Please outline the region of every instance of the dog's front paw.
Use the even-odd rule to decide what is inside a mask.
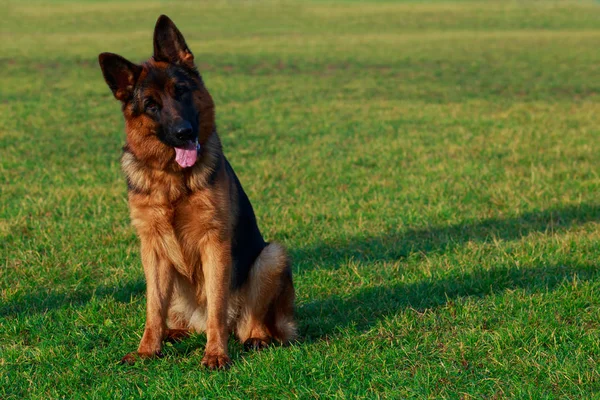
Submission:
[[[227,354],[210,354],[206,353],[202,360],[202,365],[212,370],[219,369],[226,369],[231,365],[231,360]]]
[[[162,358],[163,354],[159,351],[155,352],[148,353],[144,352],[131,352],[126,355],[121,359],[120,363],[123,364],[132,365],[136,363],[139,359],[156,358]]]

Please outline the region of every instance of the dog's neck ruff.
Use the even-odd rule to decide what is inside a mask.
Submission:
[[[223,157],[220,140],[215,130],[201,147],[199,144],[193,152],[196,153],[197,159],[193,165],[187,168],[179,168],[176,163],[172,163],[166,170],[162,168],[158,169],[151,167],[141,160],[140,161],[126,144],[123,148],[123,153],[121,159],[121,167],[125,175],[129,192],[135,194],[151,195],[154,189],[154,181],[163,174],[176,179],[180,179],[178,186],[183,190],[197,191],[213,184],[215,178],[221,166],[221,157]]]

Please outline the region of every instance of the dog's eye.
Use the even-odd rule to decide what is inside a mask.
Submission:
[[[144,102],[144,109],[148,112],[154,112],[158,111],[159,107],[157,103],[152,99],[151,98],[147,98]]]
[[[179,85],[175,86],[175,96],[178,97],[182,96],[185,94],[189,92],[189,88],[186,86],[182,85]]]

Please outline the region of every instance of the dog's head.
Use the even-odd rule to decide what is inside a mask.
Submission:
[[[154,33],[154,55],[147,61],[139,66],[118,55],[111,53],[103,53],[98,56],[104,78],[116,98],[122,102],[125,119],[128,145],[136,156],[147,161],[157,161],[163,165],[175,159],[182,168],[191,166],[195,163],[198,151],[214,130],[214,104],[210,95],[204,85],[194,63],[194,57],[188,47],[182,34],[167,16],[161,15],[157,21]]]

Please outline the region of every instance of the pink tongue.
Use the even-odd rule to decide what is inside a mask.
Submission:
[[[175,147],[176,155],[176,160],[179,165],[184,168],[190,167],[194,165],[196,161],[197,157],[197,151],[196,144],[190,141],[185,148],[181,148]]]

